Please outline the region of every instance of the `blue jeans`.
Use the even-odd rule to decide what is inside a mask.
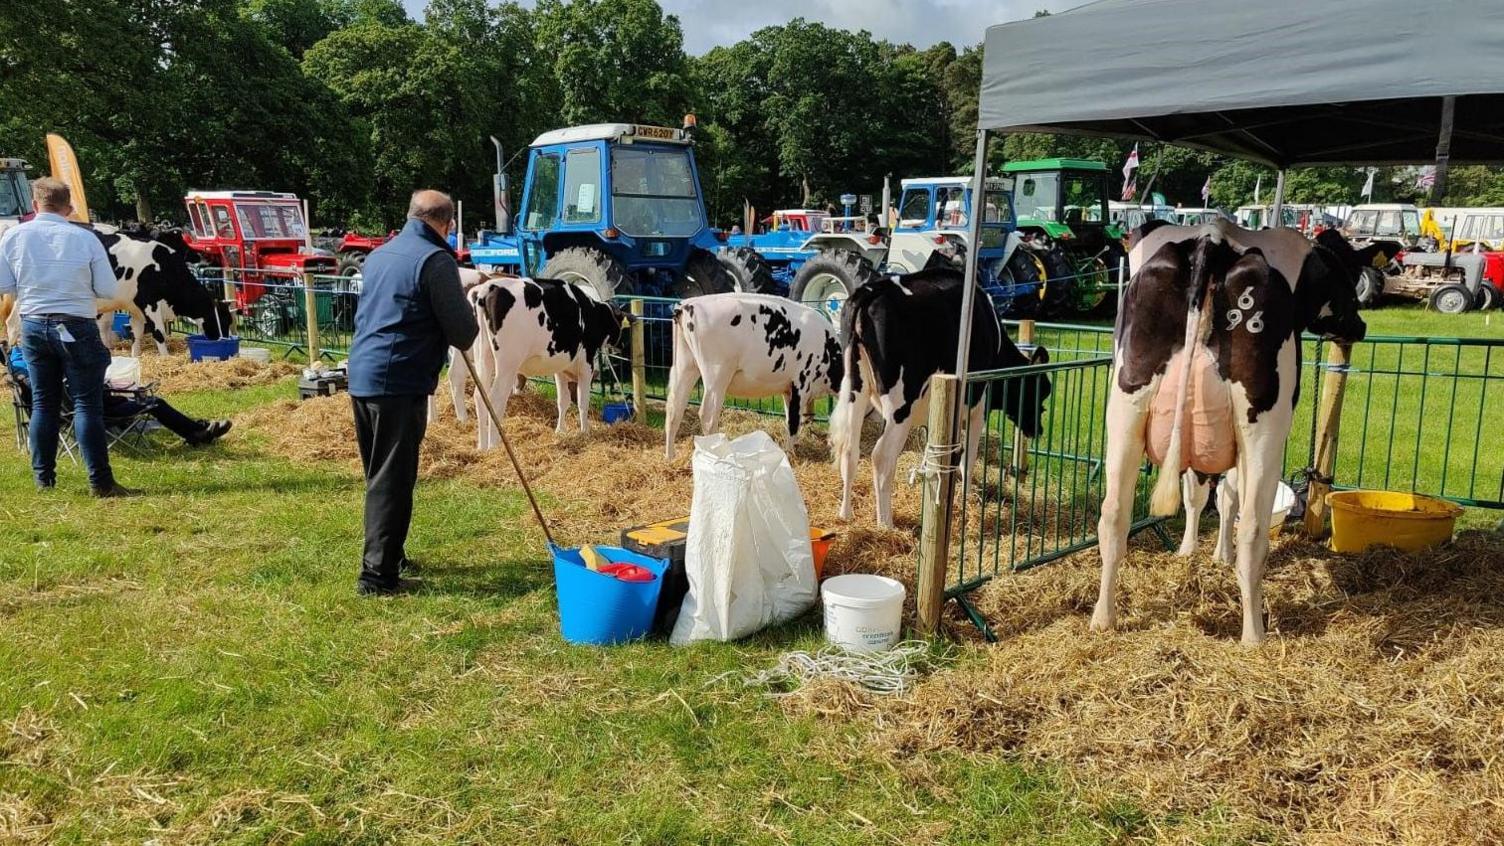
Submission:
[[[109,462],[103,407],[104,379],[111,357],[101,340],[96,323],[91,319],[68,317],[25,317],[22,321],[21,341],[29,372],[32,389],[32,411],[29,431],[34,477],[38,485],[50,486],[55,484],[56,457],[65,383],[73,407],[73,428],[92,489],[108,489],[115,484]],[[59,330],[64,328],[73,340],[64,342]]]

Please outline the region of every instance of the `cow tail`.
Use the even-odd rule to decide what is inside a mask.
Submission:
[[[1188,295],[1188,310],[1195,309],[1195,319],[1187,319],[1183,349],[1186,353],[1182,367],[1169,443],[1159,475],[1151,496],[1150,512],[1153,516],[1174,516],[1182,505],[1181,476],[1184,470],[1183,460],[1184,421],[1190,394],[1190,384],[1196,349],[1209,334],[1212,295],[1210,290],[1213,273],[1213,252],[1227,250],[1218,233],[1214,236],[1206,235],[1200,239],[1193,257]]]

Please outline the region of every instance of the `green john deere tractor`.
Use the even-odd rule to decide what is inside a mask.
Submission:
[[[1042,305],[1045,314],[1084,313],[1109,313],[1115,306],[1119,261],[1126,258],[1120,229],[1109,218],[1107,166],[1099,161],[1063,158],[1008,162],[1002,170],[1014,178],[1014,199],[1019,233],[1041,249],[1049,276]]]

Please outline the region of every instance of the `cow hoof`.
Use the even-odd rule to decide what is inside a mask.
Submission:
[[[1245,631],[1242,636],[1241,640],[1241,644],[1246,647],[1255,648],[1260,647],[1264,644],[1266,637],[1264,632]]]
[[[1176,556],[1184,558],[1193,556],[1196,553],[1197,549],[1195,545],[1183,545],[1175,552]]]
[[[1093,615],[1090,622],[1090,630],[1096,632],[1107,632],[1116,629],[1116,615],[1115,610],[1106,609],[1099,605],[1094,611]]]

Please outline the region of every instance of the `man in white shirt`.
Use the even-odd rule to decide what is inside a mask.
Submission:
[[[37,216],[0,234],[0,294],[15,293],[22,324],[21,342],[32,383],[32,410],[29,434],[35,483],[41,490],[53,489],[64,384],[73,401],[73,427],[94,496],[113,497],[130,493],[115,481],[109,462],[102,399],[104,377],[111,355],[100,339],[95,300],[115,297],[116,279],[103,244],[89,228],[72,224],[65,218],[72,212],[70,191],[62,181],[42,177],[32,184]]]

